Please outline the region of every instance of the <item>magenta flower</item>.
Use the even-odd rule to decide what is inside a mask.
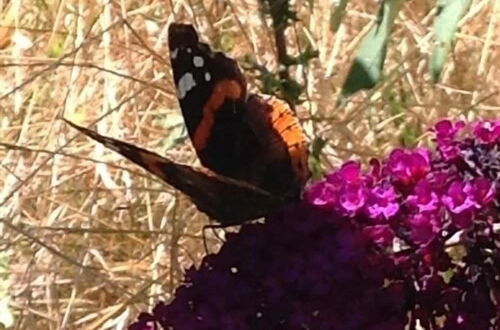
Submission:
[[[487,205],[494,199],[495,195],[495,187],[493,183],[489,180],[485,178],[476,178],[472,183],[472,187],[471,192],[477,208],[481,208]]]
[[[352,184],[345,184],[340,193],[339,200],[340,207],[341,213],[345,215],[352,216],[365,205],[366,199],[366,190],[362,184],[358,183],[354,183]]]
[[[305,200],[310,204],[316,206],[326,209],[333,209],[337,202],[338,196],[338,192],[340,187],[334,185],[326,181],[322,181],[311,185],[304,195]]]
[[[401,149],[395,149],[390,155],[388,160],[387,169],[396,182],[400,183],[404,186],[410,186],[416,183],[430,171],[430,161],[428,151],[424,149],[417,149],[414,151],[409,151]]]
[[[449,142],[443,142],[438,144],[437,148],[443,158],[447,160],[453,160],[459,157],[460,155],[460,151],[461,151],[458,144],[453,141]]]
[[[454,181],[450,185],[446,194],[441,197],[443,203],[452,213],[456,214],[460,214],[473,208],[475,204],[472,193],[472,186],[470,182]]]
[[[335,183],[339,179],[346,183],[356,183],[360,182],[361,178],[361,163],[353,161],[350,161],[343,164],[339,170],[334,174],[336,174],[334,180],[331,176],[327,176],[327,180],[333,179]]]
[[[158,329],[238,329],[242,330],[269,329],[403,329],[406,321],[404,302],[407,294],[397,282],[387,283],[383,280],[394,270],[391,259],[378,251],[368,237],[347,221],[332,221],[339,216],[303,204],[293,205],[267,219],[265,224],[245,224],[239,233],[227,234],[225,243],[217,254],[207,256],[198,269],[192,268],[187,271],[185,282],[177,289],[175,299],[167,305],[160,303],[150,314],[142,314],[137,322],[128,329],[134,330],[151,330],[154,323]]]
[[[435,132],[438,143],[454,140],[456,135],[459,131],[465,127],[465,122],[461,121],[453,122],[450,120],[445,119],[440,121],[435,124],[433,131]]]
[[[364,233],[378,245],[383,246],[390,246],[395,238],[395,234],[389,225],[376,225],[372,226],[368,226],[364,229]]]
[[[370,191],[366,208],[368,214],[370,218],[378,220],[387,220],[398,212],[399,208],[399,204],[397,201],[397,195],[393,186],[389,184],[384,184],[375,187]]]
[[[420,212],[429,212],[436,211],[439,206],[439,198],[437,194],[433,191],[429,182],[425,180],[422,180],[416,185],[413,193],[408,196],[406,201],[409,206],[416,208]]]
[[[483,142],[487,143],[491,143],[500,141],[500,119],[495,121],[486,121],[478,122],[473,125],[473,130],[474,134],[477,138]]]
[[[166,304],[160,302],[150,313],[142,313],[129,330],[180,329],[307,329],[386,330],[415,329],[418,323],[424,329],[447,330],[500,330],[500,233],[497,227],[500,217],[500,120],[474,124],[473,136],[465,137],[464,123],[446,120],[437,123],[434,129],[437,147],[433,149],[394,150],[387,159],[373,159],[365,172],[359,162],[347,162],[324,179],[308,186],[303,195],[303,201],[294,203],[267,217],[264,222],[244,224],[238,233],[228,233],[224,244],[217,253],[206,256],[200,265],[186,271],[184,283],[178,288],[172,301]]]
[[[438,150],[445,159],[450,160],[454,159],[459,156],[460,150],[455,140],[457,133],[465,127],[465,122],[461,121],[454,123],[449,120],[442,120],[435,124],[433,131],[435,132],[436,136]]]
[[[418,245],[424,245],[431,241],[440,231],[442,228],[441,222],[439,218],[436,214],[432,213],[419,213],[409,217],[408,224],[411,230],[410,235],[412,242]]]

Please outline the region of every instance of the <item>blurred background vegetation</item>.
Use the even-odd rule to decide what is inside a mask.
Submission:
[[[209,222],[186,198],[112,152],[82,136],[59,120],[64,117],[108,135],[141,145],[183,163],[198,164],[185,132],[172,81],[166,39],[168,25],[173,21],[194,23],[205,41],[238,59],[248,78],[251,90],[278,94],[294,105],[313,147],[312,163],[316,176],[348,159],[367,160],[387,153],[396,146],[411,147],[428,142],[426,131],[438,118],[473,119],[500,117],[500,0],[388,0],[384,1],[278,0],[188,0],[150,1],[14,0],[0,2],[0,271],[0,323],[16,329],[120,329],[159,299],[168,300],[182,279],[183,269],[197,264],[205,254],[200,229]],[[209,235],[210,250],[215,252],[220,242]]]

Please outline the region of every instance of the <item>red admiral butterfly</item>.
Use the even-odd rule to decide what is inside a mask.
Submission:
[[[247,93],[246,81],[235,61],[219,52],[213,52],[207,44],[199,42],[197,33],[191,25],[173,24],[169,28],[169,47],[174,80],[182,112],[191,141],[202,164],[210,171],[176,163],[157,154],[125,142],[102,136],[92,131],[68,122],[73,127],[139,165],[189,196],[199,209],[224,226],[237,224],[264,216],[279,208],[289,201],[298,198],[310,174],[307,162],[308,154],[305,136],[295,115],[286,103],[273,97]]]

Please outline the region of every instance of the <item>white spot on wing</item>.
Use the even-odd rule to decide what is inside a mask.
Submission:
[[[179,49],[177,48],[172,51],[171,52],[171,59],[176,59],[176,58],[178,54]]]
[[[209,72],[205,72],[204,77],[205,81],[208,82],[211,80],[211,76]]]
[[[194,56],[193,59],[193,65],[198,68],[199,68],[203,67],[204,63],[204,59],[202,57],[198,56]]]
[[[192,49],[188,47],[187,49],[187,53],[191,53],[192,51]]]
[[[183,99],[186,95],[192,88],[196,86],[196,83],[194,79],[192,74],[188,72],[183,75],[179,80],[177,87],[178,95],[179,99]]]

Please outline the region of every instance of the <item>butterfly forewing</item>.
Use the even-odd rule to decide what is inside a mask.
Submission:
[[[234,117],[226,116],[225,120],[232,120],[236,122],[242,115],[242,106],[246,98],[246,82],[236,62],[232,59],[219,52],[213,52],[207,44],[199,42],[197,33],[191,25],[173,23],[169,26],[169,40],[170,58],[177,95],[188,131],[197,152],[202,152],[206,147],[211,129],[215,123],[214,118],[221,112],[232,112]]]
[[[99,142],[135,163],[185,194],[191,199],[198,209],[223,225],[233,225],[264,216],[284,205],[283,200],[261,189],[239,181],[212,173],[202,169],[198,169],[185,165],[176,163],[155,153],[122,141],[103,136],[93,131],[65,121],[70,125],[84,134]]]

